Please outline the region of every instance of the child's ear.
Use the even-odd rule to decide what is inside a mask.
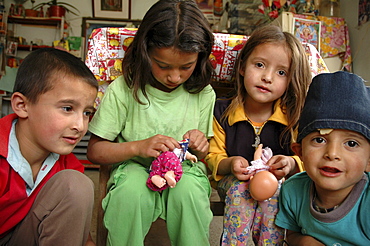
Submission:
[[[245,64],[244,66],[240,66],[239,70],[239,74],[243,77],[245,76]]]
[[[365,170],[366,172],[370,172],[370,158],[369,161]]]
[[[302,156],[302,147],[301,143],[292,143],[291,148],[295,154],[301,158]]]
[[[19,92],[16,92],[12,94],[11,98],[11,102],[12,110],[21,118],[27,118],[28,114],[27,109],[27,104],[29,103],[27,99],[23,94]]]

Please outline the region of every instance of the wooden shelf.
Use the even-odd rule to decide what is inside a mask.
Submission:
[[[33,17],[13,16],[8,16],[8,23],[11,24],[12,30],[15,36],[16,36],[16,34],[17,24],[35,26],[40,26],[43,28],[50,28],[48,27],[56,28],[60,32],[59,36],[60,40],[63,36],[65,19],[63,18],[65,17]],[[52,46],[42,45],[37,45],[34,44],[30,45],[18,45],[17,49],[19,50],[30,51],[42,48],[50,47]]]
[[[20,24],[35,25],[55,26],[57,26],[61,24],[62,22],[62,18],[58,18],[40,17],[32,17],[14,16],[8,16],[8,23]]]

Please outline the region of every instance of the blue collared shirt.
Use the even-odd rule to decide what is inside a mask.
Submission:
[[[28,197],[32,193],[52,168],[56,162],[59,158],[59,154],[54,153],[50,153],[43,163],[38,173],[35,181],[33,180],[33,176],[31,167],[27,160],[23,156],[20,150],[17,138],[16,139],[15,126],[18,120],[13,120],[12,127],[9,136],[9,141],[7,161],[13,169],[16,172],[22,177],[26,184],[26,190]]]

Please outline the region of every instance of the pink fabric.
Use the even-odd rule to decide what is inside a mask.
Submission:
[[[167,152],[164,152],[152,162],[151,169],[148,180],[147,181],[147,185],[151,190],[156,191],[161,191],[167,188],[169,184],[165,184],[163,187],[159,188],[155,185],[152,183],[151,179],[154,175],[158,175],[164,178],[164,175],[169,171],[174,171],[175,175],[175,179],[177,183],[181,178],[183,172],[182,169],[181,163],[179,159],[174,152],[169,151],[165,151]]]

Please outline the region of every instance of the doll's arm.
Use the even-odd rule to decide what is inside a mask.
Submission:
[[[262,156],[263,144],[259,144],[254,154],[254,161],[259,160],[257,159],[261,159]]]

